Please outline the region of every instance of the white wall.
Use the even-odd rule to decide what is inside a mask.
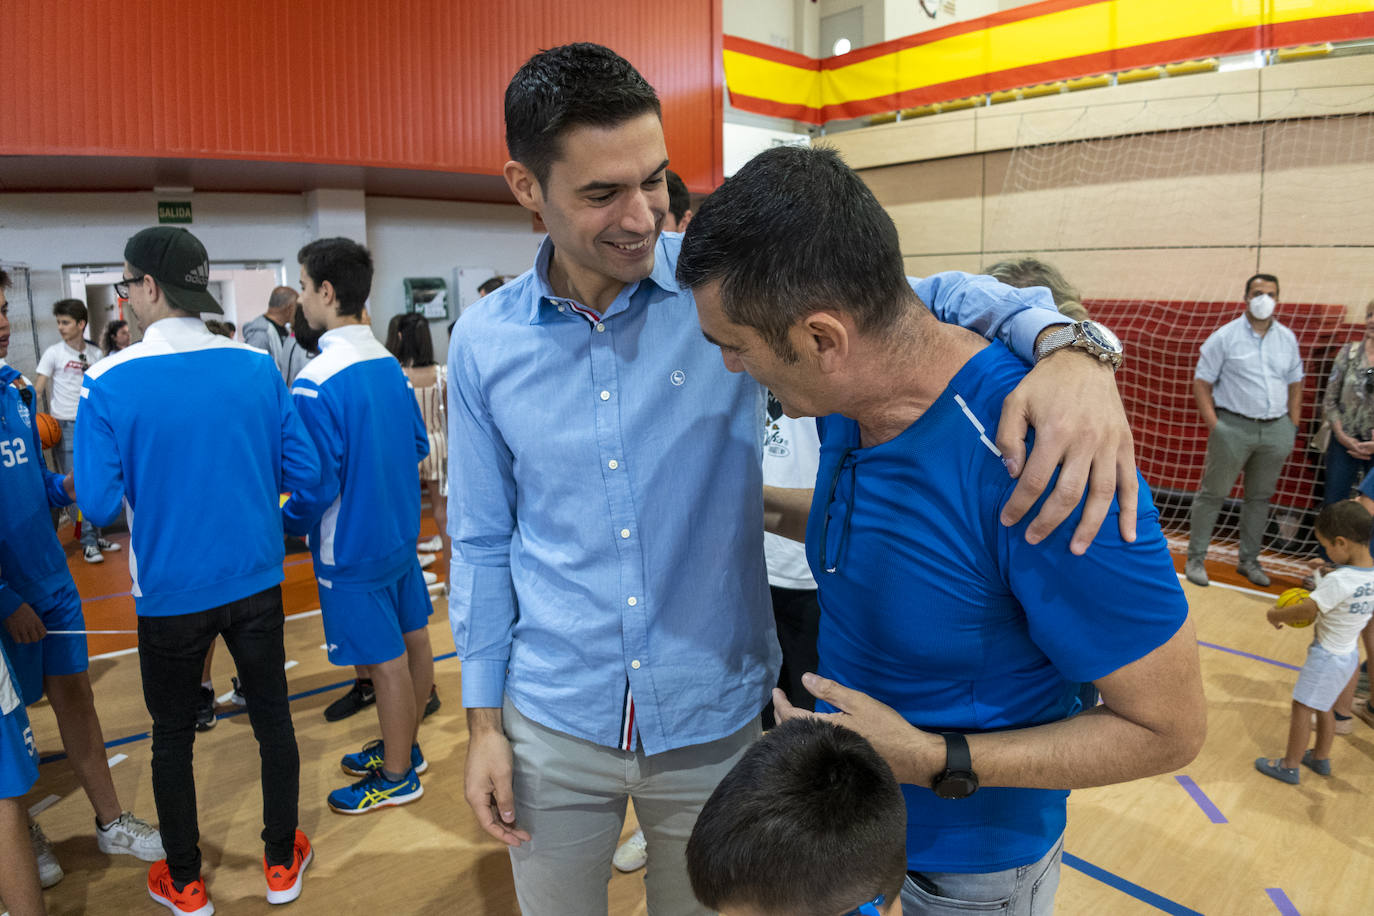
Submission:
[[[541,235],[533,231],[529,213],[518,206],[365,197],[358,195],[353,202],[355,212],[339,214],[335,199],[331,217],[365,229],[366,241],[373,252],[376,271],[370,308],[375,332],[381,337],[392,315],[403,309],[402,278],[409,276],[441,276],[451,282],[455,266],[490,266],[506,274],[518,274],[529,268]],[[35,315],[41,349],[59,339],[50,311],[52,303],[67,296],[62,269],[78,265],[121,265],[124,244],[133,233],[156,223],[156,195],[150,192],[128,193],[0,193],[0,261],[25,263],[31,268]],[[205,244],[213,262],[279,262],[285,265],[288,283],[295,286],[297,250],[311,239],[318,209],[305,194],[196,194],[191,195],[195,222],[187,227]],[[242,289],[235,297],[240,324],[260,313],[266,304],[246,301],[257,293]],[[446,322],[435,322],[435,345],[441,352],[447,343]]]
[[[456,310],[456,293],[452,289],[454,268],[462,266],[490,266],[503,275],[517,275],[531,268],[536,250],[544,235],[533,230],[530,212],[516,205],[481,204],[390,198],[367,198],[367,241],[376,265],[370,309],[375,334],[381,339],[392,316],[404,310],[403,281],[404,277],[435,276],[444,278],[450,285],[451,312]],[[431,326],[436,353],[447,352],[447,321],[432,321]]]

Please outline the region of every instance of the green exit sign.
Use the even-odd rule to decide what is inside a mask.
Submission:
[[[192,205],[190,201],[159,201],[157,205],[158,224],[192,224]]]

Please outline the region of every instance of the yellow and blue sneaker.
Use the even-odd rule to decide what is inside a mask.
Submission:
[[[352,785],[335,790],[328,795],[328,804],[331,810],[345,814],[361,814],[385,807],[402,805],[419,799],[424,793],[415,770],[411,769],[399,782],[393,782],[385,778],[380,770],[374,771]]]
[[[384,761],[384,743],[380,738],[366,744],[360,752],[345,755],[341,760],[341,769],[345,774],[357,777],[363,777],[382,769]],[[410,764],[416,775],[423,774],[429,767],[418,745],[418,744],[412,745]]]

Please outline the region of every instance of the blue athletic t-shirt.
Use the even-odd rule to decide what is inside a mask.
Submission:
[[[1136,543],[1121,541],[1115,501],[1087,555],[1073,556],[1068,545],[1082,506],[1038,546],[1025,543],[1024,531],[1038,506],[1012,529],[999,524],[1000,511],[1014,487],[992,442],[1004,399],[1028,371],[1003,345],[993,343],[966,362],[931,408],[895,439],[861,449],[858,424],[839,415],[820,419],[821,463],[807,533],[808,559],[820,589],[819,673],[888,703],[921,729],[967,733],[1018,728],[1064,719],[1077,711],[1079,684],[1101,678],[1165,644],[1186,619],[1187,609],[1148,488],[1141,479]],[[962,800],[941,800],[926,786],[903,785],[908,814],[908,866],[916,871],[981,873],[1033,863],[1047,851],[1065,827],[1067,791],[987,787]]]

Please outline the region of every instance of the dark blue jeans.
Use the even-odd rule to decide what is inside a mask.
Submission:
[[[235,662],[247,704],[247,710],[260,753],[265,853],[271,864],[291,863],[298,813],[299,757],[288,701],[283,639],[284,616],[280,586],[207,610],[173,617],[138,617],[139,652],[145,703],[152,719],[152,778],[159,823],[171,876],[180,886],[199,878],[201,862],[193,765],[196,715],[204,660],[212,641],[221,634]]]
[[[1374,464],[1374,460],[1361,460],[1353,458],[1336,440],[1334,434],[1326,455],[1326,470],[1324,499],[1323,504],[1327,505],[1347,499],[1369,471]]]

